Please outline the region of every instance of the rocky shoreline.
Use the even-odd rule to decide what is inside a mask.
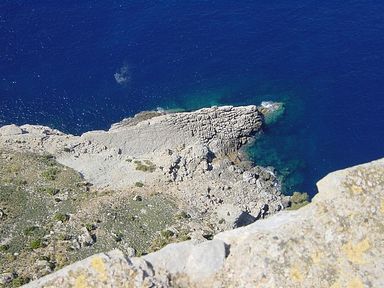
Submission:
[[[280,184],[272,169],[250,165],[242,154],[242,148],[256,135],[261,132],[266,118],[274,119],[276,111],[280,113],[281,105],[268,102],[261,106],[215,107],[181,113],[145,112],[113,125],[109,131],[92,131],[79,136],[68,135],[48,127],[27,125],[19,126],[11,125],[0,127],[0,286],[13,287],[28,283],[26,287],[378,287],[384,286],[383,238],[384,190],[384,161],[380,160],[332,173],[318,183],[319,192],[308,206],[306,196],[296,193],[289,198],[280,192]]]
[[[202,214],[222,203],[233,205],[256,217],[278,211],[287,206],[287,199],[280,193],[278,181],[272,170],[261,167],[252,167],[240,160],[240,148],[244,145],[257,133],[262,132],[263,116],[277,108],[273,106],[263,106],[264,115],[256,106],[236,107],[225,106],[201,109],[193,112],[164,114],[159,112],[142,113],[113,125],[109,131],[91,131],[79,136],[68,135],[47,127],[26,125],[18,127],[13,125],[0,128],[0,145],[5,148],[42,154],[47,153],[54,156],[59,163],[77,171],[97,189],[115,189],[122,190],[131,188],[137,182],[162,190],[181,200],[188,206]]]
[[[139,255],[159,249],[167,243],[189,239],[200,242],[211,239],[219,232],[247,225],[284,209],[290,204],[290,198],[281,194],[279,181],[271,169],[249,164],[242,154],[242,149],[253,137],[262,131],[265,116],[269,117],[282,108],[280,103],[265,102],[259,107],[253,105],[238,107],[228,106],[205,108],[191,112],[168,113],[162,112],[144,112],[115,124],[107,131],[91,131],[79,136],[69,135],[48,127],[29,125],[9,125],[0,127],[0,145],[5,165],[16,165],[18,170],[9,172],[6,168],[2,173],[2,189],[17,189],[24,192],[23,199],[39,199],[39,205],[45,205],[52,215],[37,215],[35,220],[25,219],[29,226],[20,226],[27,230],[33,227],[42,231],[39,239],[44,245],[31,250],[43,254],[50,254],[47,271],[52,271],[66,264],[98,252],[118,248],[129,254],[133,247]],[[3,230],[1,245],[12,247],[12,235],[19,232],[12,224],[18,217],[11,210],[18,210],[5,200],[1,203],[8,216],[0,225],[11,227],[12,234]],[[58,265],[54,250],[58,243],[71,250],[69,259]],[[7,266],[6,272],[21,275],[26,271],[24,278],[34,279],[42,275],[23,267],[11,268]],[[72,176],[76,183],[68,182],[66,177],[60,178],[69,169],[79,176]],[[136,244],[132,236],[136,233],[143,235],[146,245]],[[21,247],[13,251],[14,259],[12,263],[17,263],[18,254],[29,251]],[[67,190],[56,181],[84,188]],[[66,218],[49,221],[42,220],[58,213]],[[154,221],[149,215],[159,208],[159,222]],[[49,191],[52,196],[40,195],[40,191]],[[49,165],[41,164],[45,158],[50,159]],[[25,241],[38,241],[27,235]],[[21,165],[17,161],[26,161],[28,167]],[[53,236],[58,234],[64,240],[59,240]],[[2,256],[10,257],[10,250]],[[134,224],[134,219],[139,219],[138,225]],[[37,263],[27,263],[31,268]],[[133,221],[131,227],[126,223]]]

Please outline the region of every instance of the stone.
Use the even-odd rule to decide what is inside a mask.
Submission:
[[[40,277],[48,274],[52,272],[54,267],[54,265],[50,262],[46,260],[38,260],[36,264],[37,269],[38,267],[37,275]]]
[[[204,242],[200,244],[195,246],[192,250],[185,264],[186,268],[184,273],[193,281],[201,281],[215,274],[224,264],[226,256],[226,247],[224,242],[220,240],[213,240],[208,242]]]
[[[23,130],[19,127],[13,124],[9,125],[7,125],[0,127],[0,136],[14,136],[18,135],[23,134]]]
[[[11,283],[12,281],[15,277],[16,276],[12,273],[4,273],[0,274],[0,283],[1,285],[5,285]]]
[[[156,267],[160,269],[164,270],[172,274],[184,273],[186,268],[186,263],[189,256],[194,246],[194,241],[186,241],[179,243],[173,243],[168,245],[162,249],[157,252],[153,253],[143,256],[143,258],[146,262],[151,263],[152,267]]]
[[[136,255],[136,250],[134,248],[130,247],[128,243],[125,243],[124,245],[124,249],[123,251],[126,256],[130,258],[135,257]]]
[[[78,241],[81,247],[84,247],[93,245],[95,242],[94,238],[86,228],[86,227],[81,228],[82,234],[78,236]]]
[[[256,220],[256,218],[248,213],[243,211],[239,208],[229,204],[224,204],[219,206],[218,205],[216,212],[218,221],[225,225],[225,230],[232,229],[248,225],[252,223]]]
[[[0,209],[0,220],[6,217],[6,212],[5,214],[4,210]]]
[[[110,252],[97,254],[64,268],[52,274],[48,275],[28,284],[24,285],[25,288],[44,287],[60,287],[64,288],[77,287],[169,287],[169,281],[165,277],[160,280],[154,279],[152,270],[145,261],[141,260],[132,261],[128,259],[119,250],[114,250]]]

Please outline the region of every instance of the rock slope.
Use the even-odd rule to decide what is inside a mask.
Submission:
[[[0,127],[0,147],[38,153],[49,153],[55,156],[58,162],[79,172],[97,189],[128,189],[138,183],[143,183],[157,191],[166,193],[179,200],[196,217],[214,213],[215,215],[223,213],[215,209],[246,212],[256,219],[280,210],[287,205],[287,199],[281,195],[279,182],[272,170],[261,167],[247,167],[240,160],[240,148],[262,129],[264,115],[275,110],[280,104],[270,104],[259,108],[253,105],[240,107],[227,106],[206,108],[192,112],[167,114],[158,112],[150,112],[142,113],[113,125],[109,131],[91,131],[79,136],[68,135],[48,127],[27,125],[19,126],[11,125]],[[224,208],[219,208],[224,204],[229,204]]]
[[[193,112],[175,113],[144,112],[115,124],[107,131],[91,131],[79,136],[69,135],[48,127],[29,125],[9,125],[0,127],[0,285],[16,286],[38,278],[91,255],[116,248],[132,256],[145,254],[158,250],[169,243],[192,239],[197,243],[212,238],[218,232],[247,225],[285,208],[291,200],[280,192],[280,184],[272,168],[254,167],[247,162],[241,149],[256,134],[261,132],[266,118],[281,111],[282,104],[267,102],[258,107],[253,105],[241,107],[226,106],[201,109]]]
[[[332,173],[318,182],[318,193],[310,204],[296,211],[285,211],[245,227],[221,233],[215,236],[213,240],[197,244],[191,241],[168,245],[160,251],[138,258],[127,258],[117,250],[93,256],[37,281],[31,283],[25,287],[384,287],[384,226],[382,221],[384,214],[384,159]]]

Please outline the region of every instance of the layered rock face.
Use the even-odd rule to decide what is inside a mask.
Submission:
[[[227,106],[206,108],[192,112],[167,114],[158,112],[142,113],[113,125],[109,131],[91,131],[79,136],[68,135],[48,127],[27,125],[19,126],[12,125],[0,127],[0,144],[3,148],[42,153],[49,153],[55,156],[58,162],[79,172],[98,189],[128,189],[137,183],[143,183],[156,191],[166,193],[179,200],[189,213],[196,217],[212,214],[215,222],[220,221],[218,214],[222,214],[222,209],[227,210],[224,214],[233,213],[237,214],[233,223],[222,223],[220,230],[233,227],[241,213],[249,213],[255,220],[280,210],[287,205],[287,200],[280,192],[280,186],[272,170],[261,167],[247,167],[239,160],[239,150],[256,133],[260,132],[263,124],[263,116],[276,107],[262,107],[262,114],[257,106],[252,105],[240,107]]]
[[[138,258],[128,258],[116,250],[108,253],[95,255],[30,284],[26,287],[384,287],[384,226],[383,222],[384,210],[384,159],[332,173],[318,182],[318,193],[310,204],[296,211],[285,211],[245,227],[221,233],[215,236],[213,240],[198,244],[191,241],[168,245],[160,251]]]

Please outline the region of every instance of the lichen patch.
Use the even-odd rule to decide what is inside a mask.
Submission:
[[[291,267],[290,271],[290,275],[291,279],[295,282],[302,282],[304,278],[304,277],[299,268],[295,265],[296,266]]]
[[[87,277],[83,274],[82,274],[78,276],[75,281],[74,287],[77,288],[87,288],[89,287],[86,279]]]
[[[349,242],[341,247],[343,252],[347,257],[349,261],[355,264],[363,264],[367,262],[363,259],[363,257],[365,252],[370,249],[370,244],[369,240],[366,238],[355,245],[351,242]]]
[[[381,213],[383,213],[384,215],[384,199],[382,199],[381,202],[380,209]]]
[[[364,288],[364,285],[359,277],[357,277],[353,278],[348,284],[347,287],[350,288]]]
[[[91,260],[91,265],[94,270],[97,271],[100,281],[106,281],[108,278],[106,267],[104,262],[102,258],[98,257],[95,257],[95,258]]]

